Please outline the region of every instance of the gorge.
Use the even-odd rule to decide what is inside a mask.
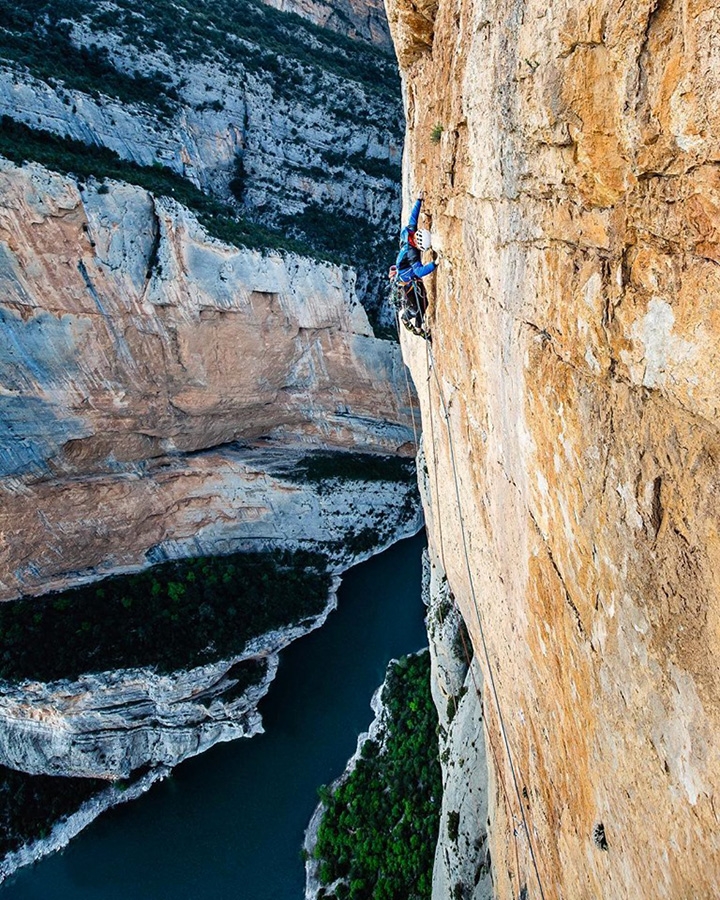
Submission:
[[[297,3],[294,13],[244,2],[242,22],[223,4],[195,12],[178,2],[177,29],[162,28],[169,8],[158,0],[156,23],[130,0],[99,5],[56,2],[34,24],[3,7],[0,114],[65,142],[56,167],[8,149],[0,166],[1,395],[0,594],[7,602],[161,562],[255,547],[295,549],[328,541],[333,572],[419,526],[417,502],[398,480],[332,479],[290,484],[281,471],[319,453],[414,456],[417,404],[423,423],[418,472],[430,550],[426,580],[439,631],[467,628],[469,669],[437,653],[432,685],[442,718],[443,802],[433,899],[528,898],[716,898],[719,865],[718,522],[718,280],[720,13],[710,0],[386,0],[389,27],[400,67],[405,124],[402,179],[403,213],[423,190],[425,221],[440,251],[439,268],[429,281],[431,343],[403,331],[399,346],[383,339],[392,321],[380,302],[384,263],[400,220],[398,178],[403,118],[383,37],[357,4]],[[113,152],[96,175],[78,173],[71,139]],[[25,38],[54,33],[64,70],[53,75]],[[303,49],[277,49],[293,28],[306,28]],[[342,552],[361,534],[376,539],[359,553]],[[308,17],[348,32],[317,30]],[[487,814],[482,785],[489,770]]]
[[[357,254],[385,246],[398,202],[400,118],[375,125],[377,108],[399,110],[394,62],[387,49],[339,35],[261,4],[213,5],[202,13],[159,1],[152,6],[57,3],[17,4],[0,9],[0,152],[0,312],[4,339],[0,343],[0,596],[12,612],[3,619],[2,764],[30,774],[132,781],[123,798],[214,743],[260,731],[256,706],[276,673],[278,649],[322,622],[334,603],[338,573],[422,526],[413,473],[416,404],[396,342],[382,338],[390,318],[378,302],[378,274],[357,262]],[[212,605],[228,584],[256,609],[239,613],[259,626],[238,643],[222,646],[219,627],[192,650],[182,630],[203,634],[208,622],[237,615],[239,604]],[[278,579],[291,600],[317,564],[319,551],[327,583],[315,584],[313,604],[284,618]],[[134,652],[149,641],[181,650],[171,663]],[[237,555],[259,559],[261,579],[255,584]],[[352,118],[339,103],[352,78],[356,91]],[[15,670],[15,661],[36,656],[41,668]],[[9,829],[12,846],[35,835]],[[130,638],[120,655],[113,630]],[[23,862],[45,851],[33,844]]]

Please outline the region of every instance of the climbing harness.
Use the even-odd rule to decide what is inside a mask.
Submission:
[[[491,692],[494,702],[499,727],[508,761],[511,777],[534,871],[538,885],[541,900],[545,900],[545,895],[529,827],[522,800],[516,768],[511,749],[503,715],[477,599],[469,558],[469,552],[463,514],[453,439],[450,427],[450,414],[444,398],[431,348],[428,343],[426,350],[429,416],[432,430],[432,404],[430,394],[430,371],[434,376],[443,418],[445,419],[461,536],[462,546],[470,592],[476,616]],[[502,771],[499,766],[492,741],[489,741],[498,773]],[[506,802],[508,798],[504,777],[500,775]],[[444,553],[441,545],[441,556],[444,561]],[[518,858],[518,880],[520,875]],[[437,469],[437,459],[433,468]]]
[[[419,279],[413,278],[408,281],[402,281],[397,274],[391,283],[390,301],[396,311],[399,322],[410,332],[425,339],[430,341],[430,335],[425,325],[424,318],[428,303],[426,290],[423,282]]]

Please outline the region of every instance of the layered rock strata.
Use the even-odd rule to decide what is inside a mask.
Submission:
[[[96,672],[50,683],[0,681],[0,763],[32,774],[72,775],[118,779],[144,766],[173,766],[219,742],[253,735],[263,730],[256,707],[276,674],[279,651],[291,641],[320,626],[336,603],[337,578],[322,615],[256,637],[235,657],[184,671],[162,674],[146,668]],[[301,547],[323,548],[339,572],[395,541],[418,532],[423,520],[411,485],[392,482],[326,481],[313,485],[297,485],[282,478],[294,458],[286,453],[276,460],[273,475],[256,464],[246,476],[249,483],[236,483],[234,496],[241,497],[244,491],[266,505],[264,514],[248,523],[240,519],[233,530],[228,526],[212,529],[224,496],[214,497],[215,506],[206,509],[207,526],[183,540],[179,534],[152,549],[154,560],[225,551],[236,547],[293,549]],[[248,661],[262,666],[258,683],[240,692],[236,686]],[[372,534],[372,546],[361,552],[351,550],[354,536],[363,529]],[[97,576],[77,573],[71,580],[74,584]]]
[[[309,245],[360,267],[360,296],[380,314],[381,281],[367,261],[383,253],[394,234],[399,208],[399,175],[402,146],[402,116],[396,67],[381,6],[365,2],[288,4],[311,19],[380,43],[341,40],[332,32],[301,25],[297,19],[250,2],[227,16],[222,4],[210,4],[200,12],[191,4],[78,3],[75,9],[50,1],[43,20],[30,24],[20,10],[5,23],[0,46],[9,48],[0,67],[0,113],[35,128],[115,151],[121,157],[147,167],[161,163],[253,219],[303,238]],[[54,72],[33,48],[49,40],[53,53],[67,57],[66,67]],[[17,51],[30,41],[27,53]]]
[[[263,732],[257,704],[267,691],[277,671],[279,651],[291,641],[322,624],[337,601],[334,589],[323,614],[296,626],[266,634],[250,642],[241,656],[163,676],[150,669],[131,669],[88,674],[76,680],[47,683],[23,682],[12,684],[0,682],[0,760],[2,764],[28,773],[116,779],[126,778],[143,766],[170,768],[218,743]],[[257,662],[264,668],[257,683],[237,694],[236,687],[243,663]]]
[[[392,51],[392,40],[390,36],[384,5],[378,0],[334,0],[330,3],[323,0],[263,0],[278,9],[294,13],[308,19],[316,24],[356,39],[367,41],[388,50]]]
[[[235,550],[247,539],[268,541],[336,539],[353,526],[353,512],[381,517],[383,501],[404,503],[406,487],[397,486],[383,497],[358,490],[350,504],[340,491],[336,503],[313,488],[272,474],[273,467],[290,468],[303,450],[326,448],[412,454],[412,403],[397,346],[374,338],[365,313],[354,296],[352,271],[290,255],[237,249],[209,238],[191,214],[175,203],[122,183],[83,186],[38,167],[0,163],[0,277],[4,287],[0,305],[5,341],[0,347],[0,406],[2,410],[0,465],[0,598],[36,593],[102,574],[131,570],[166,557]]]
[[[720,21],[712,3],[492,0],[418,5],[389,0],[389,18],[404,75],[407,105],[407,200],[421,187],[445,256],[435,279],[429,319],[434,341],[430,352],[418,338],[402,337],[421,400],[431,498],[427,511],[431,545],[467,621],[486,685],[492,672],[496,693],[486,688],[484,711],[493,781],[491,846],[496,896],[562,898],[715,897],[720,859],[718,819],[720,704],[717,664],[719,617],[717,499],[720,488],[718,413],[718,209]]]

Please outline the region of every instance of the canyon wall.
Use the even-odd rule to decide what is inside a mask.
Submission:
[[[359,298],[371,311],[372,322],[392,326],[383,306],[384,283],[374,259],[393,254],[398,213],[403,120],[397,69],[380,0],[265,4],[251,0],[210,0],[201,9],[187,1],[154,0],[150,6],[134,0],[99,5],[84,0],[72,5],[50,0],[41,18],[29,0],[22,0],[5,19],[0,38],[0,114],[33,128],[116,152],[121,158],[145,166],[166,166],[241,215],[304,242],[306,255],[325,255],[357,269]]]
[[[246,550],[320,549],[336,573],[422,527],[416,488],[408,477],[416,447],[414,395],[396,342],[387,340],[393,315],[384,302],[385,280],[377,264],[397,226],[402,115],[387,26],[378,3],[279,4],[310,22],[254,2],[166,3],[48,3],[39,17],[32,2],[21,1],[3,14],[0,45],[0,600],[36,595],[178,558]],[[218,741],[255,734],[262,726],[255,706],[274,676],[280,647],[322,622],[335,599],[331,592],[325,613],[261,636],[233,659],[163,675],[146,668],[87,673],[49,683],[0,683],[0,761],[25,772],[119,778],[150,765],[152,778]],[[85,806],[70,824],[3,865],[2,874],[54,848],[115,800],[112,795]],[[359,455],[405,457],[409,465],[362,475]],[[265,673],[246,690],[248,662]],[[324,467],[321,476],[308,474],[309,457]]]
[[[270,5],[281,10],[294,13],[308,19],[321,26],[351,37],[355,39],[367,41],[388,50],[392,50],[392,41],[389,31],[383,3],[378,0],[334,0],[330,3],[323,0],[263,0]]]
[[[717,658],[720,640],[718,499],[720,494],[719,392],[716,365],[720,351],[720,170],[720,14],[714,3],[610,0],[465,0],[461,2],[388,0],[388,15],[403,74],[407,116],[405,209],[420,189],[443,257],[431,287],[432,346],[404,333],[401,343],[420,395],[430,498],[426,508],[433,559],[442,567],[465,618],[484,677],[484,715],[491,775],[491,851],[495,893],[500,898],[705,898],[719,896],[720,709]]]
[[[394,507],[399,515],[407,494],[400,484],[377,493],[358,483],[338,492],[335,504],[315,489],[283,476],[308,451],[319,448],[413,455],[412,403],[397,344],[374,338],[364,310],[355,297],[353,271],[288,254],[237,249],[209,237],[189,212],[176,203],[123,183],[82,185],[32,164],[22,168],[0,161],[0,312],[4,337],[0,347],[0,534],[0,599],[35,593],[109,573],[132,570],[165,558],[233,550],[260,541],[270,545],[339,539],[360,522],[370,524]]]

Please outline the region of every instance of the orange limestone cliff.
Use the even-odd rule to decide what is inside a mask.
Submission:
[[[431,346],[406,333],[401,341],[421,399],[429,497],[426,511],[434,565],[444,570],[468,626],[485,679],[484,710],[491,781],[491,849],[495,893],[499,898],[718,898],[720,866],[720,418],[720,10],[705,0],[582,0],[442,0],[438,3],[388,0],[389,19],[403,74],[407,119],[405,208],[420,188],[442,258],[431,280]]]

